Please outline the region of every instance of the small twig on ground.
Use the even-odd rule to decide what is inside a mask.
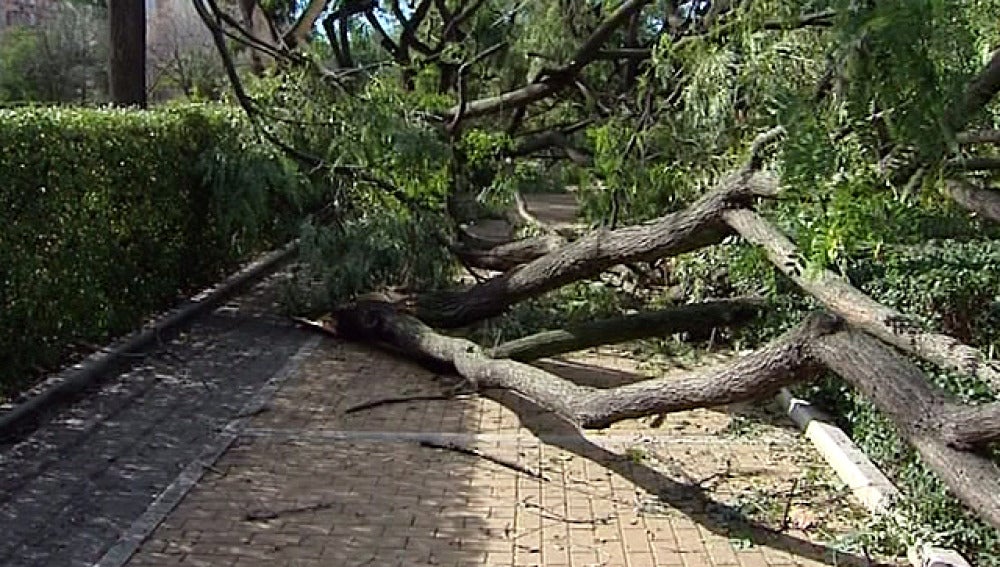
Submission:
[[[226,476],[228,473],[228,471],[224,471],[219,469],[212,465],[207,463],[202,465],[203,469],[214,473],[222,477]]]
[[[570,524],[607,524],[616,517],[613,513],[605,516],[593,518],[583,518],[577,519],[564,517],[536,503],[528,501],[523,501],[522,505],[529,509],[533,508],[539,510],[538,515],[543,518],[562,522]]]
[[[253,417],[267,412],[271,410],[271,408],[265,405],[240,413],[235,416],[238,419]]]
[[[780,532],[784,532],[788,530],[789,526],[791,505],[799,484],[800,478],[796,478],[788,494],[785,504],[782,520],[780,526]]]
[[[693,479],[688,475],[688,481],[699,487],[703,488],[711,481],[722,478],[730,478],[732,475],[731,471],[732,465],[731,460],[727,459],[725,464],[726,466],[724,471],[716,472],[708,475],[699,479]]]
[[[527,530],[518,532],[514,531],[513,537],[510,537],[511,541],[515,541],[523,537],[532,535],[538,533],[543,529],[540,527],[536,527]],[[520,547],[522,544],[515,544],[516,547]]]
[[[428,440],[420,440],[420,446],[425,447],[451,451],[483,459],[520,473],[549,482],[551,480],[540,472],[533,471],[519,464],[503,458],[486,454],[476,449],[462,446],[452,443],[440,443]]]
[[[246,521],[260,521],[276,519],[284,515],[304,513],[332,508],[334,504],[326,502],[322,502],[314,504],[278,510],[269,510],[265,509],[249,511],[242,517]]]
[[[307,328],[321,332],[328,335],[336,337],[337,335],[334,329],[328,327],[319,321],[315,321],[300,317],[294,316],[290,318],[295,322]]]
[[[400,397],[393,397],[370,401],[347,408],[344,412],[346,414],[369,410],[378,407],[420,401],[446,401],[466,398],[471,396],[461,394],[457,395],[449,394],[436,394],[434,395],[420,395]]]

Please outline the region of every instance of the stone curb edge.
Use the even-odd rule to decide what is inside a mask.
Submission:
[[[245,405],[237,415],[242,416],[229,421],[218,434],[207,442],[200,456],[186,466],[169,486],[159,493],[143,514],[132,523],[112,546],[94,563],[92,567],[121,567],[129,561],[142,544],[180,503],[191,489],[195,487],[207,470],[213,466],[240,436],[254,414],[265,407],[285,382],[296,373],[303,363],[316,349],[322,341],[322,337],[317,335],[306,340],[299,350],[286,361]]]
[[[163,333],[176,329],[194,318],[219,305],[248,285],[270,275],[291,259],[298,250],[298,242],[294,241],[281,248],[266,254],[251,262],[218,284],[196,295],[179,307],[162,316],[151,325],[134,333],[112,345],[95,352],[83,360],[57,373],[41,385],[38,392],[0,415],[0,439],[12,437],[22,425],[40,412],[69,398],[97,382],[118,363],[129,355],[142,350],[157,341]]]
[[[793,397],[789,391],[783,388],[775,398],[780,407],[812,443],[839,477],[851,490],[858,499],[873,515],[891,514],[894,503],[900,495],[899,491],[868,457],[840,428],[830,423],[830,419],[807,401]],[[913,567],[970,567],[968,561],[955,550],[927,545],[913,546],[908,552],[908,559]]]

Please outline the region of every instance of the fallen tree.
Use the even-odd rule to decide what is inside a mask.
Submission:
[[[802,13],[800,3],[655,3],[643,0],[613,2],[420,0],[405,8],[398,2],[311,2],[270,42],[238,27],[213,0],[196,0],[226,62],[228,37],[281,62],[276,71],[312,69],[328,92],[307,81],[297,97],[294,79],[283,84],[280,97],[243,88],[230,57],[226,68],[238,99],[267,138],[307,164],[311,175],[347,176],[330,208],[328,246],[324,277],[353,271],[350,285],[329,285],[334,302],[385,286],[423,290],[391,305],[362,302],[340,312],[339,332],[384,343],[412,357],[462,374],[478,388],[509,387],[582,426],[602,426],[625,417],[758,397],[832,370],[889,416],[900,434],[971,509],[996,527],[996,467],[985,456],[998,438],[997,405],[963,403],[932,386],[914,365],[917,358],[943,368],[963,400],[994,400],[1000,388],[1000,366],[983,352],[1000,344],[1000,312],[990,314],[1000,278],[993,278],[995,226],[1000,204],[986,181],[996,172],[997,108],[991,102],[1000,87],[1000,52],[981,51],[996,40],[980,22],[996,20],[991,8],[968,2],[945,12],[927,3],[821,3]],[[774,318],[787,325],[802,312],[783,306],[814,300],[830,312],[726,368],[674,381],[653,381],[602,391],[577,386],[518,362],[576,349],[655,335],[739,325],[753,317],[752,305],[694,304],[548,331],[486,349],[432,330],[468,326],[505,313],[510,307],[576,282],[652,262],[689,267],[735,257],[733,263],[670,271],[674,301],[695,290],[701,298],[770,294]],[[584,222],[595,228],[583,234],[551,230],[528,212],[518,193],[561,185],[575,184]],[[886,251],[934,239],[952,254],[945,269],[925,261],[921,273],[869,274]],[[538,236],[515,241],[479,238],[462,227],[489,213],[486,202],[513,194],[517,206],[507,220]],[[767,161],[760,150],[780,127],[752,143],[750,164],[732,171],[756,130],[779,116],[789,133],[780,153]],[[457,257],[479,283],[457,290],[442,283]],[[851,270],[863,264],[870,279],[853,281],[823,266],[806,266],[802,255]],[[328,41],[333,58],[304,57],[291,49],[318,37]],[[648,282],[628,299],[662,299],[657,282]],[[975,527],[964,548],[993,537]],[[782,194],[765,161],[794,189]],[[426,231],[451,228],[426,250]],[[939,533],[968,518],[956,515],[935,525]],[[341,252],[349,243],[362,251],[352,257]],[[502,273],[486,280],[474,268]],[[724,249],[685,255],[720,243]],[[327,34],[309,33],[320,20]],[[952,201],[976,216],[957,214]]]
[[[897,311],[880,304],[828,270],[808,275],[800,252],[782,233],[748,207],[757,196],[775,197],[779,183],[771,176],[757,171],[762,145],[777,136],[773,131],[755,142],[749,163],[688,208],[648,223],[609,231],[597,231],[503,275],[447,296],[447,307],[418,297],[416,318],[397,311],[397,303],[363,302],[337,313],[337,332],[343,336],[381,343],[407,355],[459,373],[472,389],[506,388],[583,428],[601,428],[624,419],[765,398],[784,386],[807,381],[830,370],[869,397],[961,501],[994,527],[1000,527],[1000,468],[982,450],[1000,438],[1000,403],[978,406],[962,405],[944,392],[930,386],[920,370],[866,333],[935,364],[998,384],[995,366],[978,351],[947,335],[923,331]],[[658,314],[661,326],[635,324],[641,317],[596,322],[581,328],[542,333],[486,351],[469,340],[439,334],[420,319],[446,326],[466,324],[500,313],[506,306],[625,262],[654,260],[716,243],[731,231],[762,248],[776,268],[836,314],[812,316],[791,332],[726,367],[678,379],[654,379],[608,389],[581,386],[507,357],[528,360],[574,349],[671,332],[676,327],[672,315]],[[714,323],[702,312],[704,324]]]
[[[417,297],[414,317],[396,311],[397,304],[366,302],[337,313],[339,334],[376,342],[441,368],[452,368],[474,389],[509,389],[582,428],[601,428],[624,419],[765,398],[782,387],[810,380],[825,371],[831,371],[868,396],[961,501],[994,527],[1000,527],[1000,468],[982,451],[1000,438],[1000,403],[983,406],[962,405],[946,393],[930,386],[920,370],[866,334],[948,369],[976,376],[997,387],[997,367],[977,350],[945,334],[924,331],[897,310],[882,305],[827,269],[808,274],[800,252],[790,240],[751,208],[757,197],[775,198],[779,181],[759,170],[763,146],[782,134],[777,128],[756,139],[749,163],[686,209],[641,225],[596,231],[494,278],[466,289]],[[654,379],[609,389],[583,387],[511,358],[526,360],[586,347],[672,332],[677,325],[672,313],[649,314],[534,335],[486,350],[467,340],[439,334],[422,321],[444,327],[464,325],[501,313],[507,306],[626,262],[653,261],[721,242],[722,238],[734,233],[763,249],[774,267],[827,307],[834,316],[815,316],[767,346],[723,368],[679,379]],[[700,313],[697,319],[707,326],[715,323],[710,313]]]
[[[366,301],[337,312],[337,331],[341,336],[383,344],[409,356],[454,369],[472,390],[509,389],[582,428],[602,428],[625,419],[766,398],[785,386],[810,380],[827,368],[869,396],[958,497],[994,527],[1000,528],[1000,468],[987,457],[958,446],[980,447],[997,439],[998,407],[974,408],[957,405],[945,394],[930,387],[920,371],[876,341],[829,315],[814,315],[772,343],[723,367],[681,378],[652,379],[608,389],[581,386],[530,365],[508,359],[496,359],[478,345],[466,339],[442,335],[412,316],[399,313],[392,303]],[[975,420],[976,426],[964,428],[958,439],[955,430],[943,427],[959,414]]]

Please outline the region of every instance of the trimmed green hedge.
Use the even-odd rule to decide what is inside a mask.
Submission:
[[[181,294],[215,281],[220,274],[251,254],[285,239],[292,233],[296,199],[305,189],[292,166],[255,140],[240,114],[225,107],[200,105],[166,108],[148,112],[51,108],[0,110],[0,336],[0,394],[25,386],[38,371],[58,364],[78,343],[99,343],[136,327],[147,316],[172,304]]]

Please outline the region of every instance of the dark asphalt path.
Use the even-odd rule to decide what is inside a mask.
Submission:
[[[274,277],[238,300],[195,322],[185,333],[140,357],[129,371],[108,379],[71,405],[45,416],[36,430],[0,448],[0,565],[8,567],[91,566],[146,509],[158,494],[174,480],[180,471],[203,453],[226,424],[237,417],[243,407],[310,337],[274,314],[269,301],[279,280]]]

